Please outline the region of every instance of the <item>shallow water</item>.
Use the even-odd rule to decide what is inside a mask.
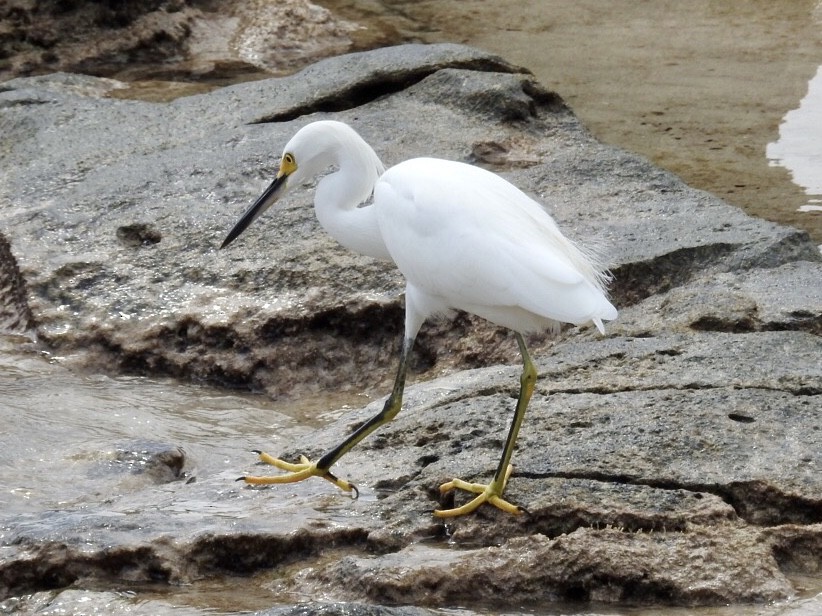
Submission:
[[[182,448],[186,458],[180,477],[226,473],[240,475],[256,461],[250,449],[284,449],[287,442],[330,420],[346,408],[319,397],[283,405],[262,396],[160,379],[75,373],[33,349],[26,338],[0,335],[0,416],[4,425],[0,435],[0,507],[7,514],[76,507],[96,503],[121,491],[135,489],[135,483],[156,481],[151,455]],[[31,475],[32,466],[46,472]]]
[[[790,171],[793,182],[804,189],[808,196],[807,203],[799,207],[799,211],[811,213],[822,213],[822,65],[808,84],[808,92],[800,102],[798,108],[788,112],[779,128],[779,139],[768,144],[766,153],[771,164],[783,167]]]

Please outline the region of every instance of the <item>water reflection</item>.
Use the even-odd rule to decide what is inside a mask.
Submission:
[[[798,211],[809,212],[822,212],[822,66],[819,66],[815,76],[809,81],[807,94],[800,102],[799,107],[786,113],[779,129],[779,139],[767,145],[766,154],[771,166],[777,165],[784,167],[790,171],[794,183],[803,188],[809,197],[808,203],[800,207]]]

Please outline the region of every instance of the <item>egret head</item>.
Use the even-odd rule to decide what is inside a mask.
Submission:
[[[276,177],[262,194],[243,215],[222,243],[221,248],[225,247],[240,235],[255,220],[288,191],[289,187],[299,185],[304,181],[320,173],[332,165],[340,167],[343,163],[356,164],[362,170],[364,194],[355,196],[359,199],[365,199],[384,168],[374,152],[352,128],[340,122],[334,121],[317,121],[302,127],[286,144]]]
[[[221,248],[226,247],[282,196],[286,193],[290,186],[299,185],[302,181],[315,175],[334,162],[333,154],[338,147],[335,138],[338,122],[315,122],[304,127],[295,134],[285,146],[276,177],[262,194],[242,216],[222,243]]]

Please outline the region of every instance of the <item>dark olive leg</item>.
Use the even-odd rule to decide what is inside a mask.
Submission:
[[[404,339],[399,366],[392,391],[380,412],[366,422],[337,446],[325,454],[317,463],[317,469],[322,470],[327,470],[340,458],[362,440],[378,428],[394,419],[401,409],[407,370],[412,348],[414,343],[414,339]]]
[[[443,493],[455,489],[462,489],[479,495],[461,507],[445,510],[437,510],[433,513],[439,517],[454,517],[472,512],[484,502],[488,502],[507,512],[516,514],[524,512],[522,508],[505,501],[501,497],[512,469],[510,462],[519,431],[524,419],[526,410],[535,386],[537,374],[521,334],[516,333],[516,337],[523,360],[523,370],[520,381],[521,387],[514,415],[498,466],[492,481],[488,485],[466,482],[459,479],[455,479],[442,485],[440,489]]]
[[[414,343],[414,338],[404,339],[398,370],[392,391],[383,408],[379,413],[367,421],[338,445],[321,457],[319,461],[313,463],[303,456],[299,463],[289,463],[261,452],[257,452],[262,461],[289,472],[285,475],[273,476],[245,476],[238,479],[254,485],[262,485],[297,482],[312,476],[318,476],[326,479],[344,490],[357,492],[356,487],[348,481],[338,478],[330,472],[331,466],[358,443],[382,425],[392,420],[400,412],[406,376],[412,348]]]
[[[500,461],[494,477],[494,481],[501,481],[506,473],[511,459],[518,434],[524,419],[526,410],[534,390],[537,377],[537,372],[533,364],[522,336],[517,332],[516,336],[523,362],[523,371],[520,378],[521,387],[514,415],[504,447]]]

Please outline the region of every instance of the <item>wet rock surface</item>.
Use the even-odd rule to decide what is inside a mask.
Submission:
[[[425,154],[482,163],[546,202],[567,234],[602,246],[614,264],[613,298],[622,313],[603,339],[590,330],[566,329],[557,341],[533,340],[540,378],[514,457],[515,471],[505,495],[530,511],[515,518],[491,508],[445,523],[430,515],[442,502],[437,486],[453,477],[486,481],[495,469],[519,384],[513,337],[463,315],[424,327],[403,413],[337,463],[336,473],[357,483],[362,496],[355,501],[320,480],[253,490],[233,481],[254,458],[239,451],[229,470],[209,465],[173,442],[134,442],[103,466],[128,478],[114,485],[100,472],[77,478],[87,497],[64,506],[33,507],[23,515],[0,515],[0,594],[22,614],[107,584],[120,588],[210,583],[228,578],[237,589],[251,583],[294,605],[261,613],[424,614],[439,607],[488,607],[500,599],[526,608],[552,601],[596,601],[631,604],[708,605],[777,601],[796,595],[795,575],[819,576],[822,569],[822,362],[822,259],[803,232],[751,218],[637,157],[595,142],[560,100],[519,68],[475,50],[450,45],[392,48],[324,61],[293,77],[241,85],[164,104],[116,100],[103,95],[113,82],[63,74],[0,83],[0,118],[3,134],[0,218],[26,284],[39,339],[51,349],[91,368],[258,388],[280,399],[328,389],[382,392],[393,373],[402,325],[402,280],[393,268],[347,252],[321,231],[310,207],[311,190],[296,191],[226,251],[216,251],[226,232],[274,173],[280,148],[300,125],[323,116],[355,125],[388,165]],[[382,407],[379,399],[272,454],[317,456]]]

